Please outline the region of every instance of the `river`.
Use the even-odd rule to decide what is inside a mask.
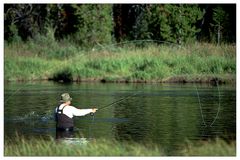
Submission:
[[[27,137],[32,136],[51,137],[55,138],[56,134],[53,112],[55,108],[59,103],[60,95],[65,92],[69,93],[73,99],[72,105],[81,108],[90,108],[93,106],[100,108],[126,97],[127,99],[108,107],[101,109],[93,116],[88,115],[74,118],[75,128],[75,137],[79,136],[87,138],[101,138],[121,140],[130,140],[139,143],[145,143],[149,142],[163,146],[168,155],[174,155],[181,144],[187,141],[201,141],[219,137],[228,140],[236,140],[236,85],[230,85],[191,84],[154,84],[132,83],[127,84],[123,83],[79,83],[65,84],[50,82],[30,82],[28,83],[5,83],[4,88],[4,138],[13,138],[17,135],[23,135]]]

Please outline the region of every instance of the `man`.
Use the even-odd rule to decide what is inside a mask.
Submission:
[[[55,113],[56,122],[57,138],[58,138],[62,138],[60,134],[60,137],[58,135],[59,133],[63,134],[70,133],[74,128],[73,117],[76,116],[83,116],[90,113],[94,113],[98,110],[96,108],[90,109],[78,109],[70,105],[72,100],[72,99],[68,93],[64,93],[61,95],[60,104],[57,108],[56,106]]]

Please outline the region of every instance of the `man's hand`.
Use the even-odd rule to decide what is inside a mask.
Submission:
[[[92,108],[92,113],[94,113],[99,109],[96,108]]]

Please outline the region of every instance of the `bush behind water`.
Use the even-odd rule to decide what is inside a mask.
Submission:
[[[33,39],[29,39],[25,44],[22,45],[26,46],[26,50],[30,50],[35,56],[46,58],[57,59],[64,59],[73,57],[77,55],[79,51],[79,48],[72,43],[71,42],[68,38],[58,41],[55,38],[54,33],[54,29],[50,28],[47,28],[47,32],[46,35],[41,34],[37,34]]]
[[[42,53],[42,49],[37,44],[34,48],[29,48],[29,44],[23,44],[22,46],[16,45],[16,50],[13,50],[14,44],[5,46],[5,69],[5,80],[23,79],[27,80],[36,79],[40,79],[44,77],[51,79],[60,80],[65,77],[71,81],[76,79],[81,80],[88,79],[118,81],[118,80],[135,81],[139,80],[144,81],[159,81],[166,80],[172,77],[183,76],[187,77],[190,76],[198,76],[203,77],[203,75],[222,76],[236,73],[236,59],[234,46],[223,46],[224,49],[220,50],[221,47],[203,44],[203,47],[209,47],[209,52],[207,56],[205,48],[202,54],[199,50],[201,44],[194,44],[190,46],[181,47],[177,47],[162,45],[152,45],[142,48],[123,48],[117,51],[105,50],[84,51],[75,48],[72,52],[68,52],[67,56],[64,56],[67,49],[62,51],[63,57],[60,53],[56,52],[62,48],[53,49],[54,53],[50,52],[46,56],[42,54],[34,55],[37,53]],[[54,45],[59,46],[60,42],[51,44]],[[213,52],[215,47],[218,52]],[[44,47],[45,43],[46,42],[42,42]],[[69,47],[72,45],[66,45]]]

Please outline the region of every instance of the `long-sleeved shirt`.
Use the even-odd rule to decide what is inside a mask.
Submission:
[[[64,106],[63,113],[63,114],[67,115],[69,118],[73,118],[73,116],[83,116],[92,112],[92,109],[78,109],[73,106],[65,106],[65,104],[61,104],[59,107],[59,110],[63,110],[62,109]],[[58,107],[56,107],[55,112],[56,114]]]

